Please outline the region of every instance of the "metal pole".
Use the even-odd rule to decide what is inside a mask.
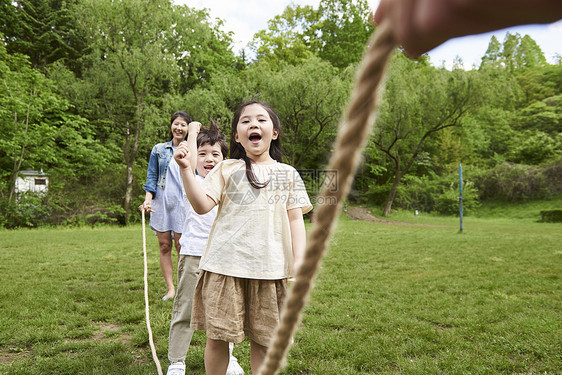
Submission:
[[[459,191],[460,195],[458,199],[459,199],[459,203],[460,223],[460,231],[462,234],[463,230],[463,185],[462,170],[462,166],[460,162],[459,164]]]

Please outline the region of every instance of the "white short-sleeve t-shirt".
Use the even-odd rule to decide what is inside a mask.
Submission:
[[[180,239],[180,243],[181,247],[180,252],[181,255],[202,256],[206,246],[210,231],[218,211],[216,206],[206,214],[200,215],[195,212],[185,194],[183,194],[183,199],[186,209],[186,217],[183,228],[182,236]],[[196,175],[196,179],[200,184],[204,181],[203,177]]]
[[[296,169],[286,164],[280,163],[251,165],[258,182],[268,182],[267,186],[261,189],[256,189],[251,186],[246,176],[245,161],[232,159],[221,162],[207,175],[202,184],[204,190],[218,205],[219,209],[208,240],[207,246],[200,263],[201,269],[225,275],[243,278],[276,280],[293,276],[293,265],[294,261],[289,221],[287,210],[300,208],[304,214],[311,210],[312,206],[304,184]]]

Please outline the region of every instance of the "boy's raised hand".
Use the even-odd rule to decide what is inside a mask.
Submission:
[[[188,151],[188,156],[191,168],[193,169],[194,174],[197,167],[197,157],[198,153],[197,146],[197,139],[199,134],[201,130],[201,123],[194,121],[189,123],[188,128],[188,136],[186,144]]]
[[[200,122],[194,121],[192,122],[190,122],[188,126],[188,134],[195,134],[195,135],[199,134],[201,127],[202,126]]]
[[[186,141],[183,141],[174,152],[173,156],[175,161],[181,169],[191,169],[191,165],[189,156],[189,151],[188,146]]]

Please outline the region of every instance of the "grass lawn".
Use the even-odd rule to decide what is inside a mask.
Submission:
[[[393,225],[352,221],[342,216],[313,291],[283,374],[562,374],[562,224],[542,224],[528,216],[513,218],[506,214],[497,219],[466,216],[462,235],[458,233],[458,219],[450,217],[413,216],[409,213],[398,213],[389,220],[417,222],[417,226]],[[140,225],[124,228],[115,227],[0,231],[0,374],[156,374],[150,353],[144,317],[142,242]],[[149,278],[152,328],[159,357],[165,373],[167,366],[167,342],[172,303],[159,301],[166,291],[159,267],[156,237],[149,235]],[[187,374],[203,374],[204,333],[196,332],[188,355]],[[249,375],[249,344],[245,342],[235,347],[235,354]]]

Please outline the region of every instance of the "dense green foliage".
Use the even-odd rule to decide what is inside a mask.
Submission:
[[[221,20],[212,20],[207,11],[175,5],[169,0],[68,1],[0,0],[0,153],[0,227],[38,226],[44,224],[79,224],[96,221],[125,223],[139,219],[135,208],[142,200],[148,155],[154,144],[169,140],[169,116],[181,109],[205,124],[213,117],[228,135],[233,111],[246,99],[266,100],[280,114],[286,162],[302,170],[322,170],[326,165],[342,112],[348,99],[356,68],[373,27],[369,20],[370,8],[365,0],[321,0],[319,7],[291,6],[268,22],[268,28],[257,33],[249,46],[254,56],[236,56],[232,49],[232,36],[223,30]],[[465,207],[467,214],[483,200],[513,201],[551,197],[562,193],[562,61],[548,63],[538,45],[528,35],[508,34],[502,43],[493,37],[478,69],[465,70],[459,60],[452,70],[433,66],[426,56],[413,61],[396,51],[375,129],[366,150],[364,163],[356,180],[353,198],[384,206],[383,215],[390,214],[392,207],[454,213],[458,163],[462,163],[466,172]],[[44,170],[51,179],[47,196],[20,195],[15,192],[15,182],[22,169]]]

